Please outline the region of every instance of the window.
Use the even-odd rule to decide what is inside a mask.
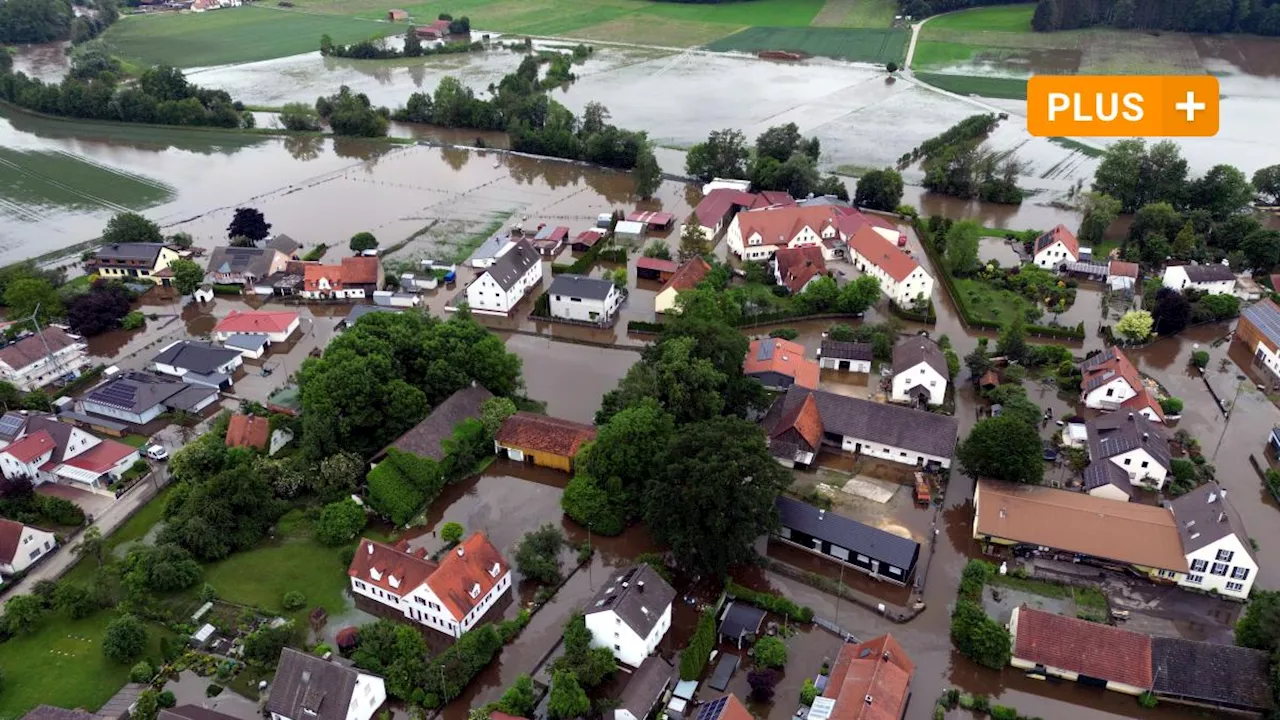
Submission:
[[[614,649],[615,651],[619,651],[621,650],[620,645],[616,644],[614,645]]]
[[[1193,560],[1191,564],[1191,570],[1195,572],[1204,572],[1207,568],[1208,562],[1204,560]]]
[[[1212,567],[1210,571],[1213,575],[1226,576],[1228,569],[1228,565],[1224,563],[1219,563],[1215,562]]]
[[[1130,458],[1126,458],[1123,462],[1123,465],[1128,466],[1132,463]]]
[[[1231,582],[1226,583],[1226,589],[1230,591],[1237,592],[1243,591],[1244,587],[1241,583]]]
[[[29,553],[29,558],[34,560],[36,558],[41,554],[41,550],[38,548]]]
[[[1234,553],[1233,551],[1223,550],[1218,550],[1215,560],[1223,562],[1229,562],[1233,559]]]
[[[1234,579],[1239,580],[1247,580],[1251,571],[1247,568],[1241,567],[1234,567],[1230,576]]]
[[[1141,468],[1146,468],[1150,465],[1148,461],[1143,461],[1141,464]]]
[[[1203,575],[1193,574],[1188,574],[1187,579],[1188,583],[1194,584],[1198,584],[1202,583],[1203,579]]]

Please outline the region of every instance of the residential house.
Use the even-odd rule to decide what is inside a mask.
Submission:
[[[467,262],[471,267],[479,269],[488,268],[510,249],[514,244],[509,230],[503,230],[482,243],[470,257]]]
[[[1165,268],[1162,280],[1164,286],[1180,291],[1193,289],[1210,294],[1231,294],[1235,288],[1236,276],[1226,264],[1212,263],[1205,264],[1171,265]]]
[[[675,218],[674,214],[668,212],[654,211],[640,211],[636,210],[628,214],[625,219],[632,222],[638,222],[644,224],[648,230],[665,230],[670,229],[674,222]]]
[[[11,575],[24,571],[44,555],[57,547],[57,537],[52,533],[8,519],[0,519],[0,574]]]
[[[526,461],[539,466],[555,468],[567,472],[572,472],[573,460],[583,445],[595,439],[596,430],[594,426],[526,412],[518,412],[506,419],[495,435],[495,453],[504,454],[514,461]]]
[[[757,380],[767,388],[784,390],[794,385],[803,388],[814,389],[818,387],[820,372],[819,363],[805,358],[805,348],[797,343],[778,338],[768,338],[750,341],[742,373]]]
[[[738,697],[732,694],[728,694],[709,701],[699,706],[695,720],[753,720],[754,717]]]
[[[1079,262],[1082,253],[1077,238],[1065,225],[1060,224],[1036,238],[1033,247],[1033,263],[1041,268],[1048,269],[1057,268],[1065,264]]]
[[[1187,572],[1189,565],[1182,547],[1174,515],[1169,509],[1140,503],[1120,502],[1087,494],[1038,486],[1003,483],[980,478],[974,493],[975,512],[973,537],[982,542],[1049,557],[1066,557],[1081,564],[1134,572],[1159,582],[1175,583]]]
[[[859,373],[870,373],[873,359],[873,346],[869,343],[849,342],[823,339],[817,354],[820,367],[824,369],[831,369]]]
[[[1153,683],[1151,639],[1140,633],[1038,610],[1023,605],[1013,610],[1009,626],[1012,643],[1012,666],[1037,675],[1053,677],[1136,696],[1150,690]]]
[[[253,286],[254,294],[265,297],[292,297],[300,294],[303,290],[305,283],[305,273],[307,267],[320,264],[318,262],[289,260],[282,271],[272,273],[255,282]]]
[[[477,625],[511,588],[511,568],[484,533],[474,533],[444,554],[438,562],[431,560],[424,549],[412,551],[406,540],[394,547],[366,539],[361,540],[348,569],[352,592],[358,596],[372,600],[416,623],[452,637],[459,637]]]
[[[745,261],[765,261],[772,257],[776,250],[783,247],[795,248],[805,246],[822,248],[824,239],[837,239],[841,237],[838,221],[840,214],[834,207],[813,207],[783,206],[744,211],[736,214],[728,227],[726,241],[729,250]]]
[[[697,256],[680,264],[674,273],[655,297],[654,304],[655,312],[659,314],[672,312],[675,308],[678,293],[694,289],[706,276],[711,271],[711,266],[701,256]]]
[[[216,247],[211,254],[206,277],[207,281],[220,284],[235,284],[244,286],[252,292],[256,283],[267,276],[284,271],[289,261],[289,256],[273,248],[241,247]]]
[[[778,496],[776,503],[779,519],[778,537],[791,544],[819,555],[833,559],[873,577],[899,585],[905,585],[910,578],[918,560],[920,547],[919,543],[786,496]]]
[[[1247,307],[1242,311],[1234,336],[1247,347],[1257,362],[1266,368],[1280,380],[1280,308],[1271,298],[1265,298],[1259,302]]]
[[[1250,537],[1246,534],[1243,522],[1233,506],[1227,502],[1225,490],[1213,481],[1170,501],[1169,506],[1175,519],[1190,572],[1179,578],[1179,585],[1189,589],[1213,592],[1232,599],[1246,600],[1258,572],[1258,565]]]
[[[1089,408],[1108,410],[1138,412],[1151,421],[1164,423],[1164,415],[1158,403],[1143,381],[1139,372],[1122,351],[1113,346],[1086,359],[1078,365],[1082,373],[1080,400]]]
[[[186,382],[221,389],[229,389],[233,381],[232,375],[243,363],[242,353],[237,349],[220,347],[211,343],[196,341],[179,341],[166,346],[151,362],[151,367],[155,372],[180,378]]]
[[[633,668],[640,668],[645,659],[654,653],[671,624],[672,603],[676,596],[675,590],[648,564],[638,564],[622,570],[605,582],[586,605],[585,614],[586,627],[592,634],[592,646],[609,648],[618,661]]]
[[[775,252],[773,260],[774,275],[777,283],[786,288],[793,295],[799,294],[813,282],[827,275],[827,268],[821,247],[805,246],[794,248],[780,248]]]
[[[1269,710],[1272,706],[1270,656],[1264,651],[1224,644],[1195,641],[1177,637],[1152,636],[1151,640],[1152,662],[1152,691],[1162,701],[1252,713]]]
[[[543,270],[540,256],[528,242],[522,239],[498,258],[466,288],[465,295],[467,303],[473,312],[496,315],[507,315],[531,289],[541,284]]]
[[[167,410],[181,410],[197,414],[218,400],[218,389],[187,383],[166,377],[135,371],[128,371],[118,375],[88,391],[83,397],[82,405],[85,412],[136,425],[145,425]]]
[[[284,234],[278,234],[273,237],[266,243],[266,247],[277,251],[284,255],[291,260],[298,260],[298,253],[302,246],[302,244],[296,241],[289,236]]]
[[[540,255],[548,257],[554,257],[560,253],[564,246],[568,237],[569,228],[562,226],[544,226],[539,228],[533,237],[531,244]]]
[[[911,403],[921,407],[928,405],[940,405],[944,401],[950,375],[944,353],[935,341],[924,335],[914,335],[902,339],[894,346],[892,366],[894,375],[892,379],[891,400],[898,402]]]
[[[360,299],[372,297],[375,292],[383,288],[385,278],[380,259],[376,256],[365,256],[343,257],[339,265],[309,264],[305,266],[302,296],[309,299]]]
[[[233,335],[262,335],[271,343],[280,343],[287,342],[300,326],[300,316],[297,312],[275,311],[237,311],[230,313],[216,324],[213,331],[215,337],[219,342],[224,342]]]
[[[345,661],[323,658],[285,646],[281,653],[274,678],[270,684],[264,710],[272,720],[371,720],[386,700],[385,682],[381,677],[360,670]]]
[[[910,466],[949,468],[956,444],[957,424],[955,417],[793,386],[769,410],[762,422],[772,454],[782,464],[790,466],[811,464],[820,450],[827,448],[888,460]]]
[[[909,308],[918,300],[929,300],[933,294],[934,280],[919,264],[905,252],[897,247],[872,225],[866,223],[848,238],[849,260],[859,271],[879,279],[881,292],[900,307]]]
[[[767,192],[756,194],[737,188],[727,187],[711,188],[694,209],[691,220],[698,223],[708,240],[712,240],[731,223],[736,214],[743,210],[765,208],[774,206],[783,207],[796,205],[795,200],[786,192]]]
[[[572,274],[557,274],[547,292],[551,317],[558,319],[593,323],[603,326],[610,326],[614,323],[618,309],[625,298],[625,291],[620,290],[611,280]]]
[[[168,268],[170,264],[180,258],[178,252],[164,244],[152,243],[129,243],[107,245],[98,249],[94,258],[88,263],[87,270],[104,278],[135,282],[144,281],[161,284],[161,279],[155,278],[156,274]]]
[[[915,667],[905,650],[889,633],[860,643],[846,643],[841,646],[822,695],[814,701],[808,716],[809,720],[832,718],[852,720],[902,720],[911,696],[910,686],[914,675]]]
[[[267,418],[250,414],[236,413],[231,416],[226,433],[224,442],[227,447],[245,447],[263,451],[268,449],[271,434],[270,423]]]
[[[646,720],[661,703],[672,684],[678,677],[670,663],[660,655],[652,655],[645,658],[637,670],[632,674],[619,698],[619,704],[612,712],[612,720]]]
[[[1131,484],[1147,486],[1160,490],[1171,469],[1171,457],[1167,438],[1162,426],[1135,412],[1118,412],[1092,419],[1086,423],[1088,450],[1091,463],[1108,462],[1126,474]]]
[[[485,401],[494,396],[484,387],[473,385],[457,391],[434,408],[428,416],[373,457],[374,462],[378,462],[392,449],[441,462],[446,454],[443,448],[443,441],[451,436],[456,426],[466,419],[479,419],[481,407]]]
[[[69,333],[63,326],[49,325],[0,349],[0,378],[27,392],[41,388],[67,375],[78,376],[88,364],[87,345],[82,337]]]
[[[651,280],[665,283],[671,279],[681,266],[674,261],[653,257],[642,256],[636,259],[635,264],[637,279]]]
[[[259,359],[264,355],[269,344],[268,339],[263,335],[232,334],[223,343],[224,347],[235,350],[241,354],[242,358]]]
[[[78,485],[90,490],[102,490],[121,477],[140,457],[137,448],[112,440],[104,440],[51,415],[24,411],[5,415],[0,423],[4,430],[4,443],[0,455],[0,470],[7,479],[26,478],[37,485],[49,482]]]

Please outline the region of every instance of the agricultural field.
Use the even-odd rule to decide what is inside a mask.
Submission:
[[[883,63],[903,61],[910,32],[904,29],[873,29],[752,27],[709,44],[705,48],[715,51],[757,52],[767,50],[786,50],[857,62]]]
[[[894,18],[898,13],[897,0],[827,0],[812,22],[813,26],[828,27],[882,28],[892,26]]]
[[[962,95],[975,95],[983,97],[1026,100],[1028,80],[1015,78],[957,75],[939,73],[917,72],[914,77],[924,82],[947,91]]]
[[[158,205],[173,196],[173,189],[161,182],[101,165],[74,154],[60,151],[24,151],[0,147],[0,214],[30,221],[40,221],[47,210],[63,209],[86,210],[108,209],[114,211],[139,210]]]

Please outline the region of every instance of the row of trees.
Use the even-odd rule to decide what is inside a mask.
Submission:
[[[75,2],[85,7],[85,11],[78,16],[72,11],[72,3],[68,0],[7,0],[0,4],[0,44],[44,43],[68,39],[77,44],[92,39],[118,19],[119,13],[114,0],[97,0],[93,2]]]
[[[820,155],[820,143],[816,137],[804,138],[794,122],[768,128],[757,138],[753,147],[749,147],[742,132],[732,129],[712,131],[705,142],[696,144],[689,148],[686,158],[686,173],[705,181],[717,178],[749,180],[754,191],[785,191],[798,198],[814,195],[833,195],[847,201],[849,195],[843,181],[832,174],[822,178],[816,166]]]
[[[1200,33],[1248,33],[1273,36],[1280,35],[1280,3],[1275,0],[1039,0],[1032,18],[1032,28],[1038,31],[1071,30],[1106,25],[1123,29],[1164,30]]]
[[[926,141],[905,159],[924,158],[922,165],[925,172],[924,187],[931,191],[963,198],[978,198],[990,202],[1006,204],[1020,204],[1025,193],[1015,183],[1023,167],[1015,158],[994,153],[982,146],[982,142],[997,123],[994,115],[974,115],[956,124],[940,135]]]
[[[901,14],[917,18],[923,18],[932,15],[975,7],[1000,4],[1008,4],[1006,0],[899,0],[899,6]]]
[[[329,34],[322,35],[320,42],[320,51],[323,56],[339,57],[353,59],[380,59],[411,58],[441,54],[456,54],[483,50],[485,46],[482,42],[452,42],[429,47],[424,46],[414,27],[410,27],[403,37],[403,43],[400,49],[387,46],[385,40],[378,38],[360,41],[347,45],[335,44]],[[469,19],[461,18],[469,24]]]

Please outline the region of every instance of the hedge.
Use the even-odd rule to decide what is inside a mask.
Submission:
[[[739,585],[730,581],[726,588],[726,592],[734,598],[777,614],[785,616],[789,619],[807,623],[812,622],[814,614],[812,609],[806,606],[801,606],[783,596],[765,592],[756,591]]]
[[[649,333],[656,334],[662,332],[664,327],[663,323],[651,322],[636,320],[629,320],[627,326],[627,331],[637,333]]]
[[[903,307],[894,301],[890,300],[890,308],[893,313],[902,319],[926,324],[935,324],[937,319],[936,311],[931,300],[929,302],[926,311],[922,313],[915,310]]]
[[[694,634],[681,654],[680,667],[680,680],[696,680],[700,678],[709,658],[710,653],[714,650],[717,640],[715,608],[708,608],[700,617]]]
[[[239,285],[229,284],[213,284],[212,289],[215,294],[230,295],[241,295],[243,292],[243,287]]]

